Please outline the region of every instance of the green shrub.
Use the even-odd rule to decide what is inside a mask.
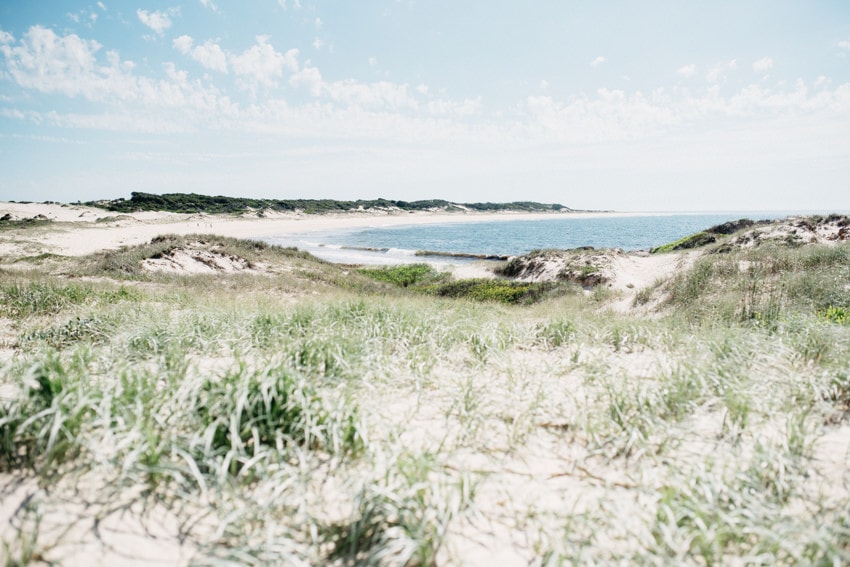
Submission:
[[[850,308],[831,306],[818,312],[818,316],[828,321],[843,325],[850,325]]]
[[[452,202],[437,199],[414,201],[389,200],[381,198],[370,200],[342,201],[327,199],[261,199],[193,194],[169,193],[158,195],[140,192],[131,192],[131,197],[128,201],[123,198],[90,202],[84,204],[117,212],[154,211],[168,211],[182,213],[242,213],[250,210],[301,211],[308,213],[322,213],[377,208],[396,208],[407,211],[426,210],[432,209],[459,210]],[[462,204],[464,208],[479,211],[554,211],[569,210],[564,205],[521,201],[506,203],[470,203]]]
[[[652,254],[669,252],[673,251],[697,248],[716,242],[716,237],[708,232],[700,232],[685,237],[677,241],[670,243],[651,249]]]
[[[402,287],[406,287],[418,284],[422,284],[433,283],[447,278],[446,274],[442,274],[427,264],[420,263],[418,264],[412,264],[380,268],[362,268],[357,270],[362,274],[375,280],[393,284]]]

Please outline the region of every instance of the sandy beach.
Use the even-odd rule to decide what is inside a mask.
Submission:
[[[45,218],[56,223],[45,228],[39,242],[53,253],[71,256],[85,255],[96,251],[140,244],[162,234],[212,234],[240,238],[257,238],[298,233],[321,232],[359,228],[455,223],[487,222],[497,220],[541,220],[564,216],[580,216],[585,218],[626,216],[649,213],[596,212],[544,213],[464,213],[424,212],[406,213],[360,212],[329,214],[309,214],[264,212],[262,218],[255,213],[236,216],[158,212],[116,213],[80,205],[71,205],[0,202],[0,217],[10,215],[12,219]],[[13,250],[0,248],[0,253],[13,254]]]
[[[757,556],[772,564],[846,564],[850,401],[847,266],[850,218],[838,216],[726,223],[692,236],[717,238],[701,247],[630,253],[615,249],[540,250],[502,262],[475,262],[409,283],[404,266],[384,270],[324,262],[300,251],[236,239],[368,227],[562,217],[567,214],[443,214],[429,213],[230,216],[151,213],[117,214],[78,205],[0,203],[0,478],[0,564],[123,565],[263,564],[338,565],[497,565],[506,567],[551,564],[739,564]],[[734,539],[736,533],[763,534],[756,538]],[[511,300],[518,290],[530,301]]]

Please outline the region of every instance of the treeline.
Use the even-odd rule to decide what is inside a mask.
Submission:
[[[437,209],[456,211],[467,209],[475,211],[514,211],[537,212],[566,211],[570,209],[561,204],[548,204],[525,201],[505,203],[464,203],[460,204],[438,199],[413,201],[405,201],[382,199],[347,201],[324,199],[257,199],[249,198],[176,193],[158,195],[140,192],[132,192],[129,200],[123,198],[88,202],[83,204],[117,212],[162,211],[185,213],[239,213],[251,210],[294,211],[298,210],[307,213],[345,212],[361,209],[398,209],[406,211],[415,211]]]

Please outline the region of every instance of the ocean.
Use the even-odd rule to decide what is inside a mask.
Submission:
[[[476,256],[505,257],[520,255],[536,249],[565,249],[587,246],[598,248],[618,248],[628,251],[647,250],[721,223],[742,218],[759,219],[783,218],[796,212],[731,212],[727,213],[681,213],[591,217],[574,216],[543,217],[538,220],[513,220],[509,218],[483,222],[434,224],[373,228],[360,228],[341,231],[283,235],[263,239],[270,243],[299,248],[331,262],[351,264],[384,265],[419,262],[456,264],[476,260]]]

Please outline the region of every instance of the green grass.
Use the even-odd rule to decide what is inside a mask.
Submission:
[[[694,234],[682,238],[682,239],[653,248],[650,252],[653,254],[664,253],[675,251],[702,247],[713,243],[717,240],[715,236],[706,232],[699,232]]]
[[[831,322],[842,325],[850,325],[850,310],[846,307],[839,307],[831,306],[818,312],[819,317]]]
[[[412,291],[434,296],[485,302],[491,302],[509,304],[530,304],[554,297],[575,292],[575,288],[566,284],[549,282],[535,283],[527,283],[501,279],[473,279],[453,280],[446,274],[439,272],[427,264],[414,264],[385,268],[362,268],[357,271],[375,280],[392,284]]]
[[[850,345],[845,285],[850,271],[846,246],[757,249],[707,255],[671,280],[653,285],[643,311],[623,314],[610,310],[610,293],[581,294],[573,288],[492,280],[452,281],[416,265],[366,272],[328,265],[297,253],[208,237],[211,244],[281,269],[268,275],[165,276],[115,269],[101,255],[24,272],[0,272],[4,342],[0,376],[0,554],[8,564],[115,561],[124,534],[137,530],[144,545],[179,548],[189,564],[327,564],[417,565],[485,563],[512,556],[527,564],[844,564],[850,561],[846,459]],[[170,239],[116,252],[113,261],[130,266],[180,241]],[[81,544],[95,524],[99,529],[97,546]],[[75,269],[94,278],[68,279]]]
[[[0,315],[15,320],[22,320],[30,317],[56,315],[75,306],[99,303],[114,303],[122,301],[136,301],[140,295],[132,290],[123,287],[116,289],[101,289],[90,285],[70,284],[59,281],[19,281],[0,284]]]
[[[362,274],[378,281],[389,283],[402,287],[430,284],[436,282],[447,279],[446,275],[439,272],[428,264],[410,264],[393,267],[375,268],[360,268],[358,271]]]
[[[0,232],[36,228],[51,224],[53,221],[48,219],[28,218],[29,219],[13,220],[0,220]]]

